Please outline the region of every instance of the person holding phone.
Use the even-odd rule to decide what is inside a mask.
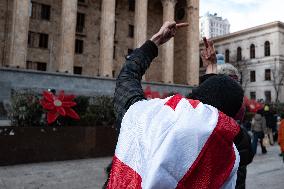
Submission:
[[[203,41],[206,48],[201,52],[201,56],[203,63],[206,67],[206,74],[200,78],[201,83],[205,81],[209,78],[217,74],[224,74],[229,76],[237,82],[241,81],[240,80],[240,75],[237,69],[233,65],[226,63],[218,63],[218,54],[216,55],[213,41],[207,40],[204,36]],[[245,128],[241,128],[242,134],[239,139],[234,141],[240,154],[241,163],[238,169],[238,174],[236,186],[236,189],[245,189],[246,178],[247,166],[253,159],[254,155],[251,143],[251,138]],[[245,111],[245,107],[244,102],[239,111],[234,118],[237,121],[242,122],[244,117]]]

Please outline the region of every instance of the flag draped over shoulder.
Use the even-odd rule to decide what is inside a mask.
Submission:
[[[171,189],[194,188],[202,189],[207,188],[211,189],[224,188],[235,188],[239,158],[238,152],[233,143],[233,139],[238,133],[240,129],[235,121],[213,107],[194,100],[183,98],[180,94],[166,99],[157,99],[140,101],[131,106],[123,118],[122,124],[113,162],[110,178],[108,185],[108,189],[122,189],[126,188],[137,189],[141,188],[146,189]]]

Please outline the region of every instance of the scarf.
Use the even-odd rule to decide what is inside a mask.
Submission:
[[[156,99],[140,101],[131,106],[124,116],[116,149],[109,181],[107,189],[122,189],[127,188],[136,189],[180,189],[185,188],[200,189],[235,188],[239,158],[238,152],[233,142],[234,137],[237,135],[240,129],[234,120],[210,105],[204,104],[198,101],[184,98],[180,95],[176,95],[165,99]]]

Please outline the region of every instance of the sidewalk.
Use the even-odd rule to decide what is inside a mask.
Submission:
[[[12,166],[0,167],[0,189],[101,189],[103,185],[106,178],[105,174],[104,169],[110,162],[112,158],[99,158],[97,159],[92,159],[80,160],[68,161],[56,162],[44,163],[28,164]]]
[[[101,189],[106,177],[104,170],[111,160],[110,156],[109,158],[88,159],[82,160],[68,161],[44,163],[28,164],[12,166],[0,167],[0,189]],[[284,164],[278,155],[279,151],[279,147],[277,145],[268,148],[268,153],[264,155],[257,154],[253,162],[248,168],[247,185],[247,189],[284,189]],[[260,152],[259,148],[257,152]]]
[[[258,153],[255,157],[253,163],[248,166],[247,181],[246,183],[247,189],[283,189],[284,187],[284,164],[282,159],[283,158],[278,155],[280,151],[279,147],[276,143],[275,145],[267,148],[268,152],[268,153],[264,155],[260,154],[261,150],[262,149],[258,148]]]

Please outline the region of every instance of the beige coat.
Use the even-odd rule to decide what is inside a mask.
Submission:
[[[266,121],[264,117],[259,114],[255,114],[255,115],[252,121],[252,127],[251,125],[252,131],[258,132],[262,132],[267,133]]]

